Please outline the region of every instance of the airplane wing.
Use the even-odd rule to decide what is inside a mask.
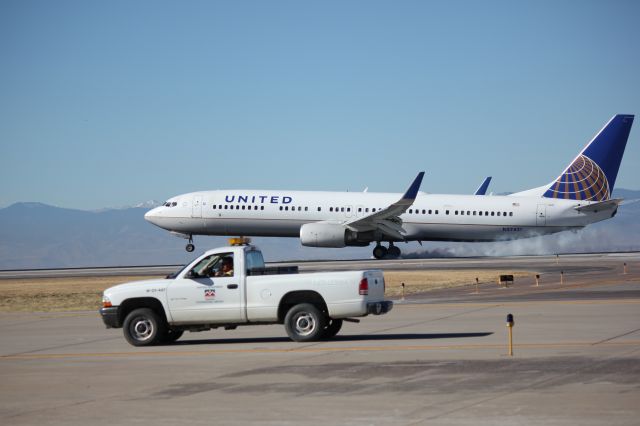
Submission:
[[[402,234],[407,232],[402,228],[402,221],[399,216],[405,212],[414,202],[418,193],[424,174],[422,170],[416,177],[401,199],[387,207],[372,213],[366,216],[354,219],[343,224],[353,231],[359,232],[377,230],[391,237],[403,240],[404,236]]]
[[[490,182],[492,178],[491,176],[487,177],[486,177],[482,184],[478,188],[475,192],[474,195],[485,195],[488,188]]]
[[[580,212],[596,212],[609,209],[616,208],[624,199],[610,199],[608,200],[599,202],[582,206],[575,207],[574,209]]]

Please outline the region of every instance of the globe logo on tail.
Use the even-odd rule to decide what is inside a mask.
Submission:
[[[584,155],[580,155],[552,185],[545,193],[544,197],[551,198],[568,199],[590,201],[603,201],[610,198],[609,184],[605,174],[601,168],[593,161]]]

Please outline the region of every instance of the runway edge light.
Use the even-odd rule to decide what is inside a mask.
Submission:
[[[508,354],[509,356],[513,356],[513,337],[512,332],[514,324],[514,318],[513,316],[510,312],[507,316],[506,320],[506,324],[508,328]]]

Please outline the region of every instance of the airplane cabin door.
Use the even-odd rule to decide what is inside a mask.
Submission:
[[[202,196],[197,195],[193,197],[192,204],[192,213],[191,217],[194,218],[201,218],[202,216]]]
[[[539,204],[538,206],[537,204],[536,225],[539,226],[546,226],[546,205],[543,205]]]

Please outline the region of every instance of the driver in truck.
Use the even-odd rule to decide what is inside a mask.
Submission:
[[[221,268],[216,274],[216,276],[223,277],[229,277],[233,276],[233,258],[229,256],[222,259],[222,264]]]

